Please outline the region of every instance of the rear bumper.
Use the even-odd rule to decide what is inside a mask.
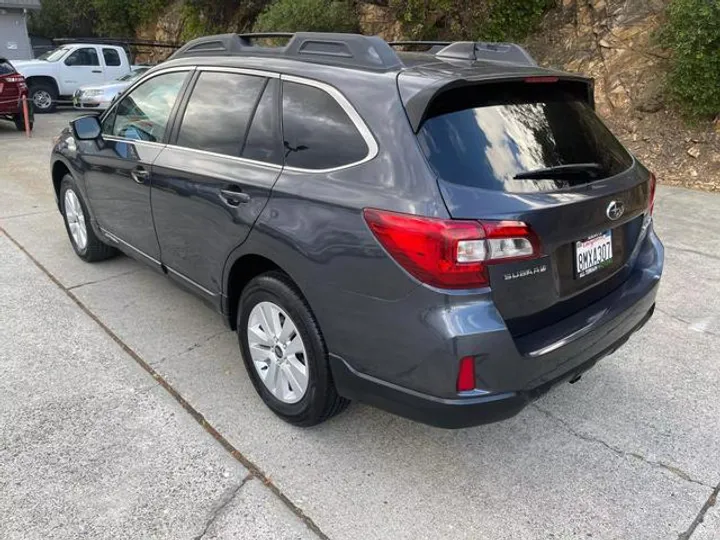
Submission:
[[[553,386],[564,381],[574,379],[595,365],[600,359],[613,352],[626,342],[630,335],[642,327],[651,317],[655,307],[654,303],[636,325],[607,348],[579,365],[532,389],[466,398],[450,399],[439,398],[397,386],[357,372],[339,357],[331,355],[331,366],[335,383],[341,394],[348,398],[360,401],[407,418],[440,428],[453,429],[470,427],[504,420],[516,415],[530,403],[549,391]]]
[[[374,339],[353,342],[356,350],[384,351],[384,355],[358,356],[352,349],[331,347],[331,368],[340,395],[371,404],[400,415],[438,427],[457,428],[489,423],[511,417],[559,382],[572,378],[618,348],[651,317],[662,271],[664,254],[662,245],[650,226],[632,261],[633,269],[626,281],[613,292],[577,313],[530,336],[513,339],[490,299],[483,297],[445,297],[442,305],[421,302],[433,301],[424,288],[417,293],[423,296],[392,305],[388,316],[375,309]],[[455,390],[459,358],[469,355],[475,357],[477,391],[459,394]],[[398,321],[402,324],[391,326],[388,321]]]

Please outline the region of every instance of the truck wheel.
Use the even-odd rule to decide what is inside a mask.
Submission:
[[[25,132],[25,127],[24,116],[22,112],[17,114],[13,115],[13,120],[16,127],[20,131]],[[33,128],[34,122],[30,116],[29,123],[29,128],[31,132]]]
[[[43,114],[44,113],[50,113],[54,111],[57,105],[58,96],[54,87],[48,84],[40,83],[35,83],[30,87],[29,96],[33,104],[35,112]]]

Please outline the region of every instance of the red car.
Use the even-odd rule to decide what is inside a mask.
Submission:
[[[22,100],[23,96],[27,97],[28,89],[24,77],[19,73],[15,69],[7,59],[0,58],[0,118],[8,119],[13,121],[18,130],[25,131],[25,125],[23,113]],[[28,101],[29,113],[29,126],[31,130],[33,126],[33,119],[32,108]]]

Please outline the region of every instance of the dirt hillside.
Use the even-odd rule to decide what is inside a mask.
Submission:
[[[598,110],[617,136],[656,174],[661,182],[720,192],[720,123],[702,123],[689,127],[668,103],[663,91],[663,79],[667,70],[669,53],[657,45],[655,35],[663,20],[663,12],[668,0],[564,0],[562,4],[548,14],[540,27],[525,44],[540,64],[593,76],[596,82],[596,98]]]

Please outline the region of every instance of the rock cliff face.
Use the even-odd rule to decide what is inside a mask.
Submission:
[[[658,46],[654,35],[662,23],[664,10],[669,0],[557,0],[558,5],[547,14],[537,31],[527,40],[526,45],[540,64],[591,76],[595,79],[597,109],[617,136],[665,183],[683,185],[713,191],[720,191],[720,123],[688,126],[668,103],[663,93],[663,80],[668,67],[669,53]],[[363,33],[380,35],[388,40],[402,39],[401,27],[387,8],[372,2],[357,3]],[[183,0],[174,0],[155,24],[148,25],[137,33],[140,38],[177,42],[181,40],[185,22],[183,18]],[[152,50],[140,56],[142,61],[160,61],[168,54],[162,50]]]
[[[671,107],[663,93],[663,82],[668,67],[669,53],[656,44],[656,33],[663,21],[663,12],[669,0],[562,0],[560,4],[546,16],[540,27],[527,42],[527,47],[540,64],[589,75],[595,79],[597,109],[615,133],[658,177],[661,182],[720,192],[720,125],[707,123],[689,127]]]

